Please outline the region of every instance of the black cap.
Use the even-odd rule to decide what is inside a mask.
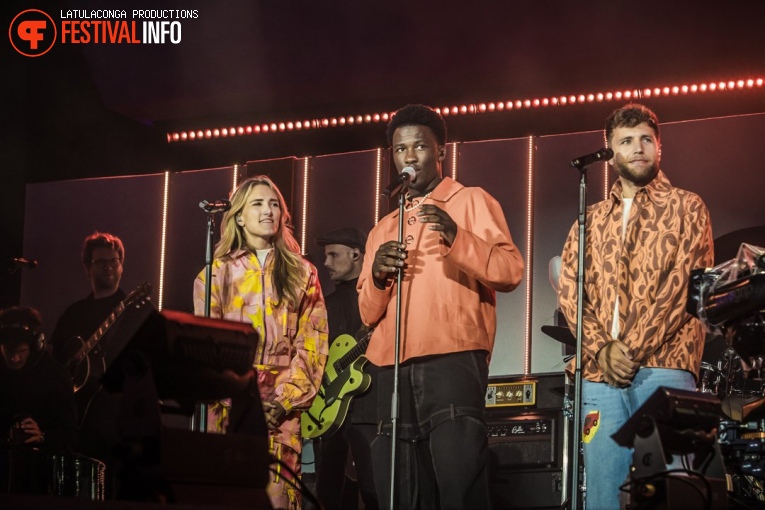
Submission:
[[[358,248],[364,254],[367,235],[361,230],[354,227],[343,227],[328,232],[316,238],[316,244],[323,247],[324,246],[332,244],[341,244],[353,248]]]
[[[39,331],[42,324],[40,313],[35,309],[28,307],[18,307],[14,306],[0,311],[0,344],[7,345],[11,345],[23,342],[30,342],[38,337]]]

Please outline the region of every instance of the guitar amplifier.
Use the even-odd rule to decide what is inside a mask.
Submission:
[[[494,508],[559,508],[564,501],[564,490],[567,473],[567,454],[570,420],[565,419],[564,411],[565,391],[565,373],[552,373],[523,376],[490,377],[486,398],[486,416],[490,454],[490,489]]]

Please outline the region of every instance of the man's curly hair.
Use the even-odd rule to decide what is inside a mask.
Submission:
[[[439,145],[445,145],[447,132],[445,122],[441,115],[430,107],[419,104],[411,104],[402,108],[395,112],[388,123],[386,132],[388,144],[392,144],[392,138],[396,129],[403,126],[425,126],[431,129],[435,136]]]
[[[624,127],[632,128],[642,123],[647,123],[654,131],[657,139],[659,139],[659,122],[655,113],[648,108],[640,104],[635,103],[631,103],[614,111],[606,120],[605,126],[606,134],[606,139],[609,144],[614,130],[617,128]]]

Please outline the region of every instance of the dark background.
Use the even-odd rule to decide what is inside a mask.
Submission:
[[[435,106],[759,77],[765,66],[765,3],[758,1],[561,1],[432,2],[300,1],[53,1],[35,5],[18,1],[2,2],[3,27],[24,8],[40,8],[60,22],[60,10],[100,8],[197,8],[198,19],[182,21],[182,42],[178,45],[60,45],[38,59],[18,55],[7,42],[0,44],[3,69],[0,145],[2,176],[0,266],[24,254],[23,235],[25,184],[34,182],[78,178],[144,174],[216,167],[281,156],[311,156],[383,147],[384,127],[379,124],[169,144],[165,134],[172,130],[390,111],[413,101]],[[452,142],[598,130],[605,116],[622,102],[609,102],[447,118]],[[765,111],[765,92],[757,90],[644,100],[667,122]],[[0,305],[18,303],[19,279],[3,278]]]

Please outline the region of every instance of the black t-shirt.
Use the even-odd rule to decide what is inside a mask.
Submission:
[[[352,280],[336,283],[334,292],[325,297],[325,303],[327,310],[329,333],[329,342],[331,347],[333,341],[341,334],[348,334],[360,340],[357,334],[363,325],[360,315],[358,304],[358,293],[356,289],[358,278]],[[377,414],[377,395],[374,381],[376,366],[369,362],[364,365],[363,371],[372,377],[372,386],[364,393],[353,398],[349,410],[349,420],[353,423],[375,423]]]
[[[358,294],[356,289],[356,285],[358,278],[352,280],[335,283],[335,291],[325,297],[325,303],[327,310],[330,343],[341,334],[347,334],[354,336],[363,324],[360,315],[358,304]]]
[[[127,295],[122,289],[118,289],[113,295],[95,300],[92,293],[86,298],[74,303],[67,308],[59,319],[52,335],[51,341],[54,357],[64,364],[67,360],[63,359],[68,342],[71,338],[79,336],[84,342],[91,336]]]
[[[79,452],[91,457],[104,461],[110,467],[112,450],[119,441],[117,418],[120,410],[120,394],[112,394],[101,388],[100,382],[92,376],[85,385],[76,394],[75,398],[80,422],[79,441]],[[70,305],[59,319],[51,339],[54,355],[59,360],[66,352],[66,345],[72,337],[78,336],[86,341],[112,313],[126,296],[122,289],[118,289],[113,295],[96,300],[92,293],[87,297]],[[98,344],[108,354],[110,337],[107,333]]]

